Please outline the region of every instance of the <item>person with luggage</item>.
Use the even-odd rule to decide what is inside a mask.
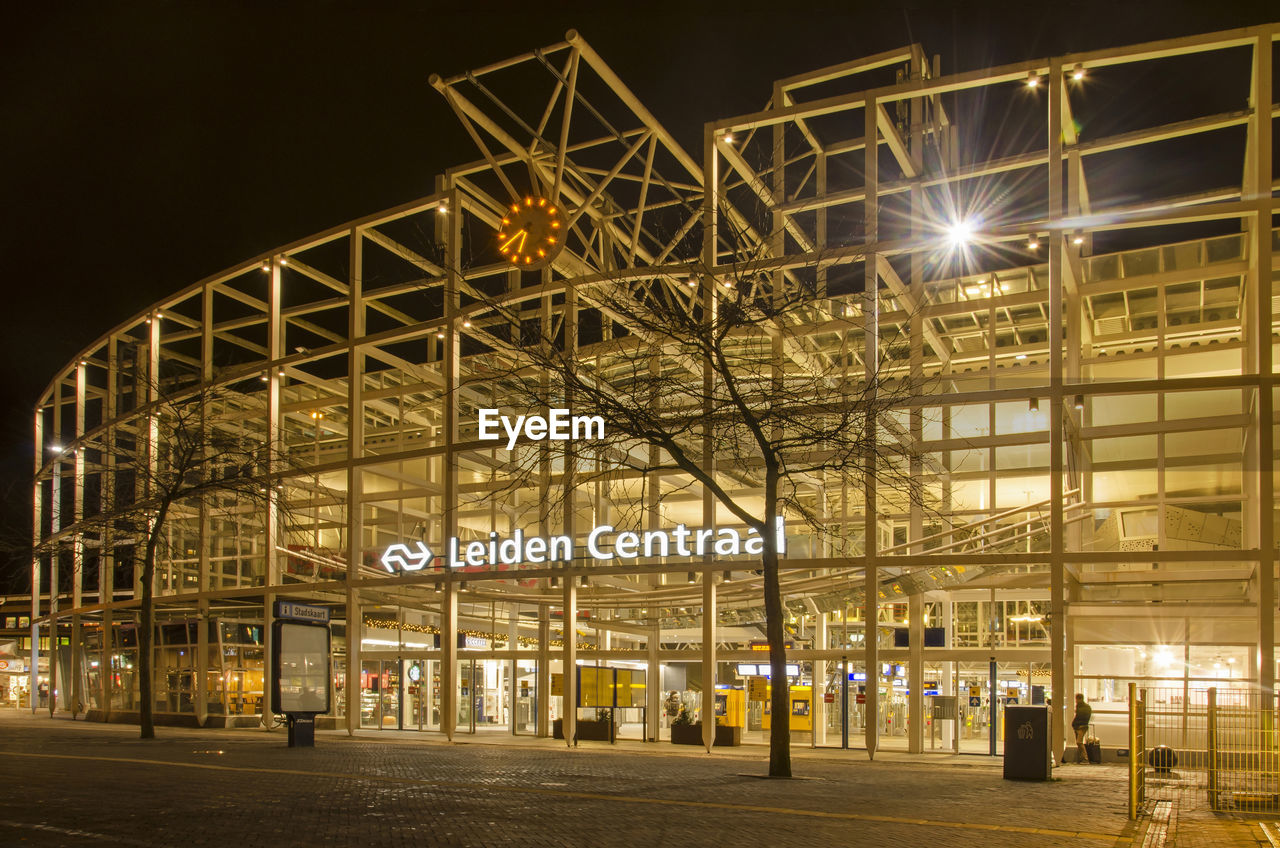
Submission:
[[[1086,746],[1086,739],[1091,719],[1092,709],[1086,702],[1083,694],[1077,693],[1075,703],[1075,711],[1071,725],[1074,730],[1078,754],[1077,763],[1086,764],[1090,763]]]

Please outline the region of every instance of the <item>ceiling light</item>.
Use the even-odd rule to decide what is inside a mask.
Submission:
[[[1083,395],[1077,394],[1074,399],[1074,405],[1075,409],[1079,410],[1083,410],[1084,406],[1084,400]]]
[[[1085,71],[1083,65],[1077,62],[1074,67],[1071,75],[1073,80],[1078,81],[1082,80],[1085,75]]]
[[[1027,244],[1027,249],[1032,250],[1037,250],[1040,245],[1038,237],[1034,235],[1029,237]]]
[[[1039,398],[1031,398],[1029,401],[1029,412],[1039,412]]]
[[[1026,81],[1027,87],[1032,88],[1038,87],[1040,80],[1039,76],[1037,75],[1035,71],[1029,71]]]
[[[1025,354],[1016,354],[1015,357],[1016,360],[1023,360],[1027,359],[1027,355]]]

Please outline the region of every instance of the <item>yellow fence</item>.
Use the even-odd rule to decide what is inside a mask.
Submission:
[[[1181,804],[1206,803],[1214,811],[1280,811],[1280,735],[1278,731],[1276,695],[1245,688],[1195,690],[1184,687],[1140,688],[1131,682],[1129,692],[1129,815],[1136,819],[1147,802],[1182,797]]]

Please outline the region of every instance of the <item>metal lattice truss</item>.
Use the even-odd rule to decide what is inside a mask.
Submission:
[[[36,538],[46,565],[74,573],[74,607],[91,583],[100,610],[134,603],[115,573],[128,545],[85,529],[128,482],[127,468],[155,459],[153,415],[169,400],[214,383],[224,389],[217,425],[252,435],[301,469],[276,483],[296,523],[274,529],[269,515],[230,511],[216,518],[190,504],[174,517],[162,591],[177,608],[207,599],[288,591],[339,603],[357,593],[384,603],[439,610],[449,581],[438,569],[391,577],[377,562],[378,552],[396,541],[472,538],[554,520],[579,528],[625,507],[695,524],[716,511],[707,492],[669,475],[653,482],[625,474],[577,487],[557,518],[544,505],[564,479],[550,466],[533,486],[513,491],[505,468],[529,462],[530,445],[495,448],[476,439],[476,410],[501,405],[516,347],[505,340],[495,302],[553,329],[578,326],[578,295],[641,280],[696,308],[694,278],[731,279],[747,285],[810,286],[824,294],[798,326],[760,328],[761,338],[784,337],[781,368],[804,371],[840,361],[856,371],[883,357],[890,372],[936,376],[940,391],[884,423],[895,441],[918,448],[932,509],[813,477],[803,495],[828,532],[811,534],[800,521],[783,588],[793,611],[833,610],[1012,578],[1075,586],[1081,599],[1123,582],[1132,553],[1096,534],[1093,517],[1150,506],[1196,511],[1249,528],[1239,541],[1170,548],[1168,532],[1141,551],[1210,586],[1215,600],[1244,603],[1270,584],[1246,568],[1275,548],[1271,475],[1254,473],[1274,462],[1274,364],[1272,118],[1271,26],[942,75],[919,44],[777,81],[763,110],[706,125],[701,160],[691,157],[580,36],[473,72],[430,80],[478,148],[480,158],[442,174],[432,195],[306,238],[195,284],[112,329],[57,375],[37,406]],[[1090,136],[1082,80],[1149,63],[1245,52],[1256,58],[1238,85],[1249,106]],[[676,626],[705,590],[684,580],[691,566],[655,560],[636,565],[469,574],[464,615],[492,605],[550,606],[561,598],[552,581],[591,571],[588,603],[636,626]],[[510,203],[535,194],[565,208],[564,248],[536,276],[511,269],[492,239]],[[1108,190],[1117,161],[1172,168],[1188,139],[1231,161],[1163,194],[1159,182],[1135,198]],[[759,621],[759,584],[747,559],[691,567],[702,574],[722,573],[720,618],[729,624]],[[1094,239],[1221,221],[1236,231],[1094,254]],[[1001,105],[1026,131],[1009,139],[966,124],[981,98]],[[586,342],[577,353],[607,379],[613,353],[638,340],[622,331]],[[750,464],[717,472],[727,488],[749,499],[761,484]],[[656,368],[699,374],[698,364],[665,355]],[[973,227],[971,247],[953,244],[957,224]]]

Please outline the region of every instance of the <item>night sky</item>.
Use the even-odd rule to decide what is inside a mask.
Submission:
[[[918,41],[931,53],[941,53],[943,72],[1255,24],[1280,17],[1280,6],[1266,2],[1127,3],[771,3],[541,2],[401,3],[144,2],[8,3],[0,14],[0,282],[4,291],[0,442],[0,537],[30,539],[31,407],[57,369],[105,331],[153,302],[227,266],[316,231],[430,193],[436,172],[480,157],[441,97],[426,82],[433,71],[447,76],[558,41],[575,27],[697,159],[703,122],[763,108],[774,79]],[[0,565],[0,591],[26,591],[29,583],[21,556]]]

